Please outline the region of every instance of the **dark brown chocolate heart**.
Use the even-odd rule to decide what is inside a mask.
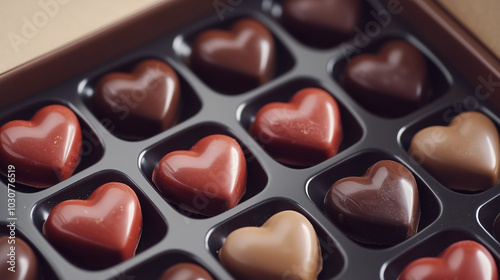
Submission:
[[[99,118],[108,118],[111,122],[111,132],[124,138],[133,140],[146,138],[165,130],[176,124],[179,113],[180,86],[176,72],[168,65],[160,60],[144,60],[136,66],[131,74],[125,73],[110,73],[103,77],[99,82],[92,97],[92,101]]]
[[[362,54],[353,58],[348,64],[341,79],[342,84],[346,90],[354,99],[368,110],[376,114],[386,117],[398,117],[409,113],[419,107],[427,98],[427,65],[426,58],[421,54],[419,50],[407,42],[399,40],[394,40],[383,45],[378,54]]]
[[[357,0],[286,0],[283,4],[282,21],[285,27],[295,36],[301,41],[306,44],[317,47],[332,47],[354,36],[354,27],[358,24],[360,16],[360,2]]]
[[[390,245],[396,244],[416,234],[419,222],[420,214],[418,188],[412,173],[405,167],[399,163],[388,160],[378,162],[369,168],[363,177],[347,177],[336,182],[329,190],[324,201],[324,210],[329,219],[348,236],[360,242],[369,244]]]
[[[192,52],[189,62],[190,66],[199,76],[203,81],[217,91],[230,94],[241,93],[262,85],[272,79],[274,75],[275,63],[275,45],[273,35],[264,25],[253,19],[242,19],[234,24],[230,31],[218,30],[208,30],[198,35],[192,47]]]

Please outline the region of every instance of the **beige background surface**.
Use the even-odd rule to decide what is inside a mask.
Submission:
[[[111,24],[139,11],[165,0],[0,0],[0,74],[73,41],[97,30],[104,26]]]
[[[453,15],[466,27],[486,46],[500,59],[500,0],[437,0],[443,6]]]
[[[0,0],[0,74],[73,41],[97,30],[104,26],[111,24],[125,18],[130,15],[165,0]],[[437,0],[455,16],[495,54],[500,58],[500,0]]]

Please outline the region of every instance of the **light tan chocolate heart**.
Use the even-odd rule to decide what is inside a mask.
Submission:
[[[465,112],[455,117],[448,127],[440,126],[428,127],[418,132],[412,139],[409,152],[413,159],[419,163],[444,186],[454,190],[477,191],[485,190],[497,184],[499,180],[499,160],[500,152],[498,132],[492,121],[486,116],[478,112]]]
[[[317,279],[318,275],[322,268],[321,249],[314,229],[310,222],[301,214],[295,211],[282,211],[272,216],[260,227],[246,227],[238,229],[229,234],[219,253],[219,258],[223,266],[234,276],[239,279],[279,280],[283,279],[312,280]]]

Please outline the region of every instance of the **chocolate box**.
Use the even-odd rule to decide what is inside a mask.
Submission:
[[[216,279],[235,279],[218,259],[218,253],[228,235],[236,229],[247,226],[260,226],[273,215],[283,210],[294,210],[304,215],[314,227],[321,247],[323,269],[317,279],[396,279],[410,261],[427,256],[436,256],[453,243],[463,240],[475,240],[489,250],[498,266],[500,262],[500,242],[493,237],[493,223],[500,210],[498,184],[481,192],[456,192],[445,187],[407,152],[412,138],[420,129],[435,125],[448,125],[454,116],[466,111],[480,111],[500,128],[500,60],[481,43],[438,3],[431,1],[365,0],[361,8],[364,16],[353,37],[335,46],[320,49],[303,44],[283,25],[280,16],[283,0],[247,1],[214,1],[174,0],[161,2],[124,20],[0,75],[0,125],[15,119],[28,119],[45,105],[62,104],[74,111],[82,128],[82,158],[73,175],[49,188],[37,189],[19,185],[15,193],[15,220],[9,219],[7,177],[1,176],[0,236],[9,235],[11,222],[15,221],[15,236],[24,239],[35,252],[39,263],[39,279],[156,279],[168,268],[178,263],[189,262],[201,265]],[[143,213],[143,229],[135,257],[103,269],[88,269],[63,256],[43,235],[43,224],[56,204],[69,199],[86,199],[97,187],[108,182],[125,182],[137,194]],[[418,187],[421,215],[416,235],[394,245],[368,245],[352,240],[324,215],[323,200],[330,186],[338,180],[348,176],[361,176],[371,166],[380,160],[393,160],[405,166],[414,176]],[[221,134],[236,138],[244,153],[247,170],[247,191],[237,206],[213,217],[206,217],[188,212],[166,201],[156,188],[151,178],[155,167],[165,154],[177,150],[187,150],[202,138],[213,134]],[[258,110],[269,102],[287,102],[296,91],[309,87],[317,87],[331,94],[338,102],[344,133],[337,155],[308,167],[298,167],[280,163],[270,156],[248,132]],[[110,72],[130,72],[136,64],[145,59],[156,59],[166,62],[177,72],[183,93],[179,120],[174,126],[139,141],[125,139],[113,133],[112,125],[97,117],[90,98],[100,78]],[[348,94],[342,84],[342,75],[348,61],[358,53],[373,52],[393,38],[409,42],[421,52],[427,61],[431,96],[423,105],[406,114],[393,118],[381,117],[367,110]],[[276,43],[276,68],[273,78],[262,85],[236,95],[224,94],[207,85],[190,67],[187,56],[197,34],[209,28],[226,29],[242,18],[254,18],[269,29]]]

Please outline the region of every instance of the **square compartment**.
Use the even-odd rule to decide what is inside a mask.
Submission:
[[[163,197],[152,181],[152,173],[161,159],[168,153],[179,150],[190,150],[193,145],[206,136],[217,134],[221,134],[229,136],[235,139],[240,145],[246,160],[247,170],[246,192],[238,204],[239,205],[261,192],[266,186],[268,181],[268,177],[262,166],[258,160],[246,146],[226,127],[216,123],[203,123],[189,128],[174,135],[156,144],[142,152],[139,160],[141,170],[144,176],[161,197]],[[205,219],[209,217],[189,212],[172,203],[168,204],[183,215],[190,218],[199,219]]]
[[[77,199],[84,200],[88,198],[96,189],[104,184],[111,182],[119,182],[128,185],[137,195],[141,207],[142,217],[142,232],[136,252],[137,255],[153,246],[163,239],[167,233],[167,224],[155,206],[133,181],[126,175],[120,172],[112,170],[104,170],[79,181],[61,191],[39,201],[34,207],[31,213],[33,222],[38,230],[42,234],[43,225],[52,209],[58,204],[67,200]],[[76,266],[81,267],[78,263],[73,260],[67,259]]]
[[[439,202],[434,193],[414,171],[405,163],[393,156],[380,151],[365,151],[354,155],[332,166],[311,178],[307,183],[306,190],[309,197],[319,210],[324,211],[324,199],[328,191],[333,184],[339,180],[344,178],[353,176],[360,177],[364,175],[368,168],[382,160],[390,160],[398,162],[407,168],[413,175],[417,183],[421,213],[417,234],[434,222],[439,216],[442,210]],[[372,249],[380,250],[391,246],[387,246],[366,244],[354,241],[361,246]]]

